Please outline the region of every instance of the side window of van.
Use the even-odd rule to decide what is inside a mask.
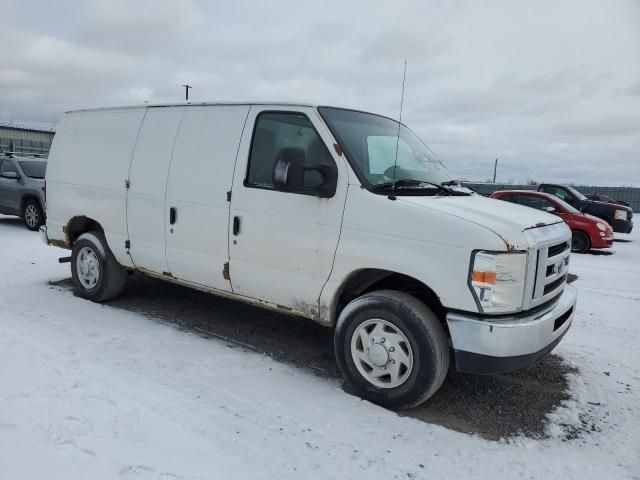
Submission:
[[[245,186],[270,189],[281,190],[274,183],[274,169],[277,159],[287,156],[292,158],[304,168],[304,184],[312,185],[322,181],[321,174],[314,167],[326,166],[335,169],[335,163],[326,146],[316,131],[308,117],[302,113],[292,112],[263,112],[257,118],[253,135]],[[309,193],[303,190],[294,193]]]

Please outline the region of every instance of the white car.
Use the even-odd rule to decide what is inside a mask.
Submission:
[[[71,271],[79,295],[98,302],[114,299],[123,289],[128,271],[135,271],[282,312],[305,317],[335,329],[335,355],[345,379],[361,397],[391,408],[407,408],[421,403],[436,392],[444,380],[451,361],[459,371],[482,373],[509,372],[537,362],[559,342],[572,322],[576,299],[575,289],[566,283],[572,233],[560,218],[537,210],[479,196],[455,183],[446,169],[408,128],[389,118],[353,110],[300,104],[239,103],[183,103],[80,110],[67,113],[53,143],[46,175],[47,223],[41,230],[46,243],[72,250]]]

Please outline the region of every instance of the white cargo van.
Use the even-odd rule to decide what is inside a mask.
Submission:
[[[67,113],[53,143],[46,175],[47,225],[41,230],[46,243],[72,250],[71,271],[79,295],[96,302],[112,299],[122,291],[128,271],[141,273],[313,320],[335,329],[335,355],[345,379],[361,397],[392,408],[414,406],[432,396],[443,383],[451,361],[459,371],[482,373],[507,372],[531,365],[556,346],[571,324],[576,300],[575,289],[566,283],[572,233],[560,218],[533,209],[482,197],[456,184],[445,168],[408,128],[389,118],[353,110],[297,104],[247,104],[183,103],[80,110]]]

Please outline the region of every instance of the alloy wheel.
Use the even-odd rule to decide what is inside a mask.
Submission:
[[[35,205],[29,204],[25,210],[25,221],[30,228],[35,228],[38,223],[39,219],[39,214],[37,209]]]

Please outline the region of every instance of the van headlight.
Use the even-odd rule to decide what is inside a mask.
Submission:
[[[472,256],[469,283],[473,294],[482,313],[512,313],[522,309],[525,285],[527,262],[527,252],[500,253],[481,251],[476,251]]]

